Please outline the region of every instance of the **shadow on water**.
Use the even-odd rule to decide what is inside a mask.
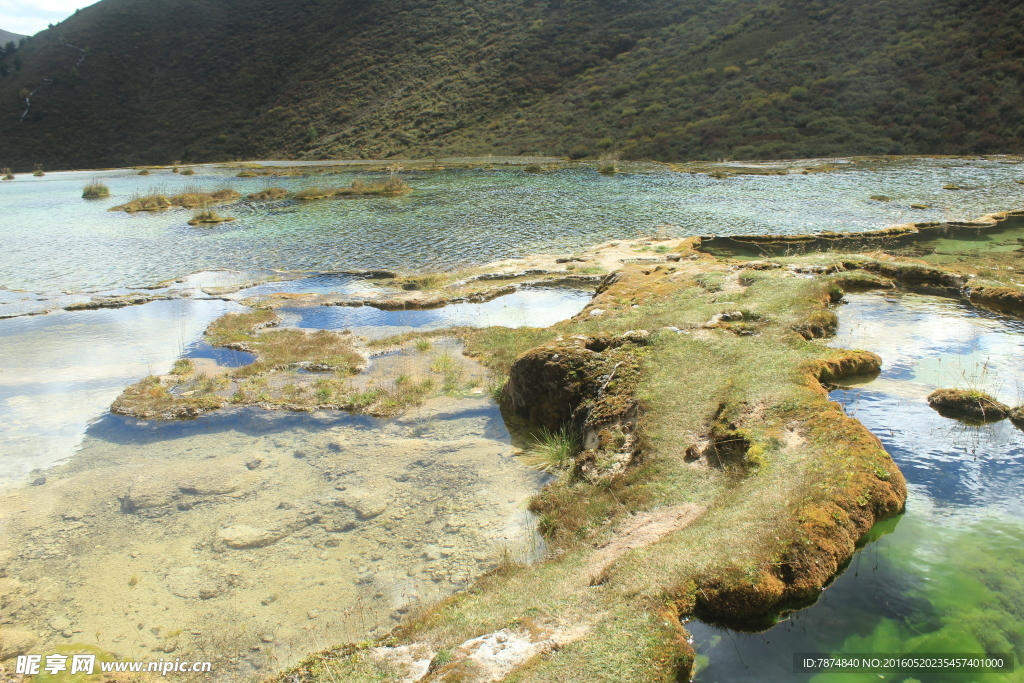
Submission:
[[[381,418],[342,411],[326,410],[313,413],[276,411],[253,407],[229,409],[206,413],[192,420],[142,420],[108,413],[91,424],[85,436],[120,445],[143,445],[190,437],[201,434],[210,435],[232,432],[252,437],[263,437],[292,432],[317,432],[338,427],[369,432],[377,432],[389,425],[400,428],[407,427],[422,436],[430,426],[435,429],[443,423],[461,420],[472,420],[477,426],[474,431],[482,438],[507,442],[511,439],[496,403],[474,401],[462,409],[456,404],[452,409],[431,411],[428,425],[423,425],[424,419],[414,410],[398,418]]]
[[[698,655],[697,683],[733,683],[773,681],[921,681],[1018,681],[1021,674],[899,673],[878,674],[794,673],[794,653],[952,653],[1015,652],[1019,662],[1024,650],[1024,436],[1007,421],[973,427],[941,416],[928,408],[925,398],[934,388],[971,385],[1016,403],[1024,339],[1022,323],[942,298],[905,294],[857,294],[839,309],[841,326],[834,345],[878,352],[886,363],[876,379],[859,378],[829,394],[880,438],[905,475],[910,492],[905,515],[876,525],[846,568],[809,608],[786,615],[762,633],[744,633],[699,622],[687,623]]]

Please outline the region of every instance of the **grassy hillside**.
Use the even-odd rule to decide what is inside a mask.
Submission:
[[[270,157],[370,157],[517,153],[679,160],[701,158],[770,158],[879,153],[984,153],[1024,151],[1024,112],[1020,107],[1024,74],[1024,7],[1012,1],[893,0],[850,3],[837,0],[648,0],[639,3],[622,0],[379,0],[373,3],[341,0],[104,0],[30,39],[15,55],[0,60],[0,95],[0,166],[53,168]]]

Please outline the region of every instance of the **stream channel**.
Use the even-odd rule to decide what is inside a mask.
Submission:
[[[340,271],[387,268],[415,272],[452,269],[535,252],[564,253],[604,240],[648,234],[752,234],[875,229],[910,220],[965,219],[1022,204],[1021,159],[814,160],[763,165],[789,174],[713,178],[648,164],[608,178],[585,166],[531,175],[491,158],[489,168],[408,174],[412,192],[401,198],[241,204],[223,208],[239,220],[213,228],[191,228],[186,210],[131,215],[106,209],[135,195],[232,186],[244,194],[273,185],[295,190],[325,180],[305,177],[236,179],[237,169],[202,167],[189,179],[161,170],[142,178],[133,170],[61,173],[3,183],[0,193],[0,434],[0,626],[38,639],[37,652],[82,646],[132,659],[184,656],[215,660],[220,680],[256,679],[294,662],[309,651],[384,632],[417,607],[464,587],[505,557],[534,558],[544,552],[524,503],[545,481],[513,458],[512,437],[482,383],[430,399],[397,418],[382,419],[327,411],[305,414],[233,408],[184,422],[139,421],[109,414],[108,407],[124,387],[149,374],[163,374],[181,356],[228,367],[250,362],[247,354],[208,347],[201,339],[207,324],[225,313],[243,310],[241,298],[287,292],[382,294],[376,282]],[[935,386],[976,384],[1013,404],[1020,403],[1022,324],[948,300],[908,295],[850,295],[836,345],[878,351],[887,364],[880,378],[832,394],[881,438],[907,475],[911,492],[905,516],[885,524],[813,607],[793,614],[766,634],[746,635],[690,623],[702,665],[697,681],[792,680],[792,652],[1021,650],[1024,639],[1024,510],[1020,509],[1022,439],[1008,423],[969,428],[931,413],[923,398]],[[283,307],[283,325],[350,330],[364,338],[457,325],[546,326],[576,314],[592,294],[581,289],[527,288],[484,304],[460,304],[435,310],[389,312],[367,307]],[[486,374],[452,342],[440,341],[424,352],[409,349],[374,360],[402,371],[428,372],[434,356],[458,357],[467,378]],[[144,305],[72,312],[59,309],[100,295],[129,293],[168,296]],[[110,199],[82,201],[80,188],[92,178],[111,185]],[[326,181],[341,186],[366,173],[351,171]],[[837,170],[805,174],[799,168],[827,162]]]

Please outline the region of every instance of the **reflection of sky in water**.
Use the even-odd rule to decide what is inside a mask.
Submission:
[[[839,308],[840,329],[832,346],[871,350],[883,358],[882,378],[905,380],[916,387],[927,388],[927,393],[937,388],[976,388],[987,392],[1012,405],[1020,403],[1024,394],[1024,368],[1019,361],[1024,355],[1024,322],[976,308],[956,300],[912,294],[869,294],[846,295],[849,302]]]
[[[979,426],[968,426],[939,415],[927,405],[926,396],[936,388],[980,389],[1012,405],[1019,405],[1024,384],[1024,369],[1019,362],[1024,355],[1024,322],[979,309],[956,300],[912,294],[847,294],[848,303],[839,308],[840,328],[833,345],[874,351],[884,359],[880,379],[862,386],[834,392],[831,396],[876,433],[900,466],[909,483],[919,485],[939,505],[1011,507],[1015,514],[1024,516],[1020,505],[1024,459],[1024,434],[1008,421]]]
[[[284,324],[305,328],[330,329],[349,329],[357,334],[378,338],[416,329],[430,330],[461,326],[545,327],[571,317],[580,311],[592,297],[590,292],[561,288],[529,288],[482,303],[461,303],[430,310],[386,311],[367,306],[355,307],[327,306],[283,308],[277,310]]]
[[[255,354],[248,353],[232,349],[215,347],[204,341],[195,341],[187,346],[182,357],[194,359],[209,359],[214,361],[222,367],[239,367],[254,362],[256,358]]]
[[[1004,507],[1023,517],[1022,497],[1024,493],[1024,434],[1008,421],[979,426],[968,426],[941,416],[930,408],[922,398],[914,399],[870,390],[866,389],[839,390],[832,393],[832,398],[845,406],[847,411],[872,429],[899,465],[908,483],[917,485],[938,505]]]
[[[651,173],[604,177],[589,167],[536,175],[502,168],[491,171],[450,171],[409,174],[413,192],[403,197],[234,205],[223,211],[239,220],[216,227],[199,229],[186,225],[191,212],[183,210],[130,214],[106,211],[136,194],[182,192],[188,185],[207,190],[229,185],[246,195],[273,185],[295,190],[311,185],[348,185],[357,176],[353,172],[323,177],[235,178],[237,170],[200,168],[196,176],[183,177],[163,170],[141,178],[132,170],[50,173],[41,178],[21,177],[0,187],[0,233],[7,247],[0,268],[0,285],[38,291],[61,289],[75,290],[145,285],[207,269],[328,271],[371,268],[438,270],[540,251],[568,251],[608,239],[629,237],[663,227],[670,234],[756,234],[875,229],[908,221],[972,218],[989,211],[1019,207],[1024,196],[1019,167],[980,160],[924,159],[849,165],[839,172],[768,176],[739,176],[721,180],[651,167]],[[110,199],[81,200],[81,188],[95,176],[111,187]],[[958,192],[942,191],[942,185],[952,182],[969,189]],[[926,203],[935,208],[918,212],[909,208],[910,203]],[[875,193],[892,196],[893,202],[870,201]]]
[[[200,338],[207,324],[224,313],[241,308],[236,304],[220,301],[171,300],[124,308],[76,312],[57,312],[47,315],[0,320],[0,426],[4,446],[0,459],[0,487],[12,483],[34,468],[45,467],[70,455],[88,423],[103,414],[124,387],[148,374],[166,372],[185,348]]]
[[[879,352],[885,364],[880,378],[830,394],[878,436],[905,474],[910,492],[905,516],[879,526],[891,533],[866,546],[812,607],[795,613],[762,634],[743,634],[694,622],[688,624],[697,652],[706,659],[697,683],[812,682],[863,680],[905,681],[911,674],[890,676],[818,675],[792,673],[793,653],[894,652],[921,642],[928,652],[949,652],[941,647],[946,630],[966,630],[959,622],[1001,624],[1011,639],[1024,635],[1024,626],[1012,616],[1017,595],[988,595],[974,584],[988,558],[1006,559],[1004,565],[988,568],[1007,586],[1016,586],[1024,572],[1019,550],[1024,533],[1024,435],[1007,421],[973,428],[940,416],[929,408],[924,397],[937,387],[978,387],[1016,405],[1020,382],[1024,323],[975,308],[954,300],[910,294],[848,294],[849,303],[839,308],[840,331],[833,345]],[[927,683],[970,679],[915,673],[912,678]]]

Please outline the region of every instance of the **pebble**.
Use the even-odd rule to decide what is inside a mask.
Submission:
[[[63,631],[67,629],[72,625],[70,620],[62,616],[56,616],[49,621],[49,624],[52,629],[56,631]]]

